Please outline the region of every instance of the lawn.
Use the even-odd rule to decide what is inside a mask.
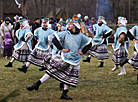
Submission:
[[[89,63],[85,63],[81,61],[81,69],[78,84],[76,88],[71,87],[69,91],[68,96],[72,97],[73,98],[73,102],[138,102],[138,90],[137,77],[138,71],[136,71],[128,64],[125,65],[126,70],[127,74],[122,76],[120,76],[116,75],[120,72],[120,69],[114,72],[110,70],[114,67],[114,63],[112,60],[113,48],[112,50],[111,42],[108,47],[109,53],[109,59],[105,60],[104,66],[105,67],[101,68],[96,67],[100,64],[100,61],[95,58],[92,57],[91,62]],[[30,85],[39,80],[45,73],[45,71],[39,71],[39,67],[32,65],[28,68],[28,70],[26,74],[19,71],[18,70],[17,68],[22,66],[22,63],[15,61],[12,68],[8,68],[4,67],[10,60],[11,59],[7,60],[1,55],[0,56],[0,100],[6,98],[8,102],[66,102],[66,100],[61,100],[60,97],[63,91],[59,91],[59,82],[56,80],[52,78],[50,79],[46,82],[41,85],[38,91],[34,91],[36,90],[30,91],[26,90],[26,86]],[[129,54],[128,58],[130,58],[133,53],[133,49],[134,45],[132,41],[131,43],[130,41]],[[82,55],[82,59],[86,58],[85,56]],[[5,102],[7,101],[2,101]]]

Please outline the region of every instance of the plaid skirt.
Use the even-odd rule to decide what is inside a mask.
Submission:
[[[74,66],[75,65],[71,65],[67,63],[62,60],[61,55],[57,55],[53,56],[53,58],[51,58],[49,66],[48,64],[47,67],[46,73],[48,74],[59,81],[65,84],[75,87],[77,86],[78,79],[80,70],[80,65]]]
[[[12,57],[16,59],[18,61],[23,62],[27,61],[28,57],[30,53],[29,52],[31,51],[27,50],[16,50],[18,51],[14,51],[14,54],[13,52]]]
[[[134,52],[129,63],[130,63],[133,68],[138,69],[138,52],[134,51]]]
[[[100,60],[103,59],[108,59],[109,57],[108,50],[107,49],[107,45],[105,44],[101,44],[103,45],[95,45],[90,48],[91,49],[87,51],[87,54],[92,55],[94,57],[95,57]]]
[[[45,66],[44,61],[44,57],[46,56],[50,56],[48,55],[52,53],[52,50],[50,49],[46,50],[42,50],[37,48],[34,48],[34,49],[28,57],[28,60],[27,61],[33,64],[38,66],[43,67]]]
[[[127,54],[126,50],[124,45],[121,45],[119,49],[115,51],[114,52],[112,59],[115,63],[116,65],[120,65],[120,61],[121,63],[126,57],[127,59],[128,53]]]

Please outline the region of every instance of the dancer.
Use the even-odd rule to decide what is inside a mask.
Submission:
[[[122,61],[127,58],[128,54],[129,41],[128,41],[127,37],[126,33],[127,35],[127,31],[126,27],[127,21],[125,17],[118,17],[118,23],[119,27],[117,29],[115,34],[114,35],[115,39],[114,37],[114,42],[113,46],[114,52],[112,60],[115,62],[115,65],[113,69],[111,70],[114,71],[116,70],[119,69],[119,66]],[[126,73],[124,66],[121,66],[121,72],[117,75],[125,75]]]
[[[49,45],[48,42],[48,36],[54,33],[55,33],[55,31],[49,28],[48,30],[47,26],[48,18],[44,18],[40,21],[42,21],[42,27],[39,27],[39,28],[35,30],[34,35],[35,37],[38,41],[37,45],[35,47],[29,56],[27,60],[28,61],[25,66],[21,67],[23,68],[18,68],[18,70],[23,71],[25,74],[27,70],[27,69],[30,65],[31,63],[35,65],[42,67],[38,69],[41,71],[42,71],[46,69],[44,66],[44,55],[45,57],[45,58],[48,62],[51,58],[52,50]]]
[[[12,55],[13,58],[11,60],[7,65],[4,66],[6,67],[13,67],[12,64],[14,60],[15,60],[19,61],[23,63],[23,66],[25,66],[25,61],[27,61],[30,51],[32,51],[31,40],[33,37],[33,36],[29,28],[28,22],[27,20],[23,18],[24,19],[19,20],[20,24],[20,30],[19,28],[16,32],[16,35],[19,41],[18,42],[15,46],[14,44],[14,51]]]
[[[124,66],[124,64],[129,63],[133,68],[138,69],[138,35],[137,37],[138,33],[138,25],[135,26],[127,32],[127,36],[128,36],[130,40],[133,40],[135,44],[134,47],[134,51],[132,56],[131,59],[125,58],[127,59],[125,59],[121,62],[120,66]]]
[[[85,59],[84,58],[83,62],[90,62],[91,56],[95,57],[100,60],[101,60],[101,62],[99,66],[97,67],[103,67],[104,61],[102,60],[107,59],[108,59],[109,56],[107,48],[108,46],[108,38],[112,33],[112,29],[107,26],[105,20],[106,19],[102,16],[99,16],[98,19],[98,24],[93,25],[94,27],[94,34],[95,32],[94,36],[95,35],[92,41],[92,45],[91,49],[86,53],[90,55]]]
[[[54,35],[53,41],[54,45],[61,51],[61,54],[53,55],[50,61],[50,65],[47,66],[46,74],[39,80],[34,84],[26,87],[30,91],[34,90],[32,89],[38,90],[39,86],[44,82],[48,80],[50,77],[51,76],[56,79],[65,84],[63,92],[61,96],[61,99],[72,100],[72,98],[67,96],[67,92],[68,92],[70,86],[72,86],[76,87],[77,85],[80,69],[80,63],[81,55],[79,55],[88,51],[91,46],[91,38],[86,37],[84,34],[80,33],[80,26],[78,22],[74,20],[70,19],[69,20],[68,27],[68,31],[58,32],[60,33],[54,34]],[[82,49],[81,51],[79,50]]]

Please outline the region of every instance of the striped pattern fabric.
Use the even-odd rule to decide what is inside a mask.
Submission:
[[[44,56],[46,60],[48,56],[49,59],[49,55],[50,57],[51,58],[50,54],[51,56],[52,54],[52,50],[51,49],[47,50],[42,50],[35,48],[34,49],[29,56],[27,61],[35,65],[42,67],[44,67]]]
[[[138,69],[138,52],[134,51],[133,56],[132,54],[131,61],[128,63],[132,64],[130,65],[133,66],[133,68]]]
[[[120,65],[120,62],[124,60],[126,57],[127,59],[128,53],[126,51],[125,46],[123,45],[121,45],[119,49],[116,51],[115,50],[112,58],[112,59],[115,63],[116,65]]]
[[[27,61],[28,57],[30,53],[29,54],[29,50],[16,50],[18,51],[14,51],[14,54],[13,52],[12,57],[16,59],[18,61],[23,62]]]
[[[71,65],[63,61],[60,55],[56,55],[50,60],[50,64],[47,64],[46,68],[47,67],[46,73],[48,74],[59,81],[65,84],[75,87],[77,86],[78,79],[80,70],[80,65],[74,66],[75,65]]]
[[[87,54],[92,55],[94,57],[95,57],[100,60],[103,59],[108,59],[109,57],[108,50],[107,49],[107,45],[105,44],[101,44],[103,45],[95,45],[90,48],[91,49],[87,51]]]

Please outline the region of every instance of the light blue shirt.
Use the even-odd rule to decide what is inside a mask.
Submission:
[[[107,44],[108,42],[108,38],[101,38],[99,37],[102,36],[110,32],[111,31],[113,30],[107,26],[108,25],[102,24],[100,27],[98,24],[94,24],[96,25],[93,25],[94,31],[96,31],[96,33],[92,41],[92,44],[95,45],[99,45],[103,43],[105,39],[107,40]]]
[[[48,50],[50,46],[45,43],[48,43],[48,36],[53,34],[54,33],[56,32],[50,28],[46,30],[46,31],[41,28],[43,27],[40,27],[34,31],[34,35],[39,39],[39,41],[36,45],[35,48],[37,48],[43,50]]]
[[[20,39],[24,38],[25,39],[27,35],[27,34],[31,34],[31,36],[27,42],[27,43],[28,46],[30,51],[32,51],[31,39],[33,38],[33,35],[29,28],[26,28],[22,29],[18,29],[16,32],[16,36],[18,39],[19,40],[17,44],[15,46],[14,44],[14,49],[17,50],[19,50],[26,42],[25,42]]]
[[[126,35],[127,34],[127,30],[125,26],[120,26],[122,27],[117,28],[116,33],[114,35],[114,44],[112,46],[114,50],[114,51],[118,50],[122,43],[119,43],[118,40],[120,37],[120,35],[123,31]],[[125,41],[123,42],[127,53],[128,53],[129,43],[129,41]]]
[[[58,40],[64,49],[68,49],[71,51],[67,53],[61,52],[61,56],[64,61],[72,65],[79,65],[80,63],[81,56],[78,52],[78,50],[81,50],[82,49],[91,42],[92,39],[88,37],[81,33],[75,35],[70,33],[69,31],[64,31],[60,32],[56,34],[54,34],[55,36]]]
[[[138,40],[138,25],[135,26],[129,30],[132,35],[134,36],[135,40]],[[138,43],[135,42],[135,48],[138,53]]]

